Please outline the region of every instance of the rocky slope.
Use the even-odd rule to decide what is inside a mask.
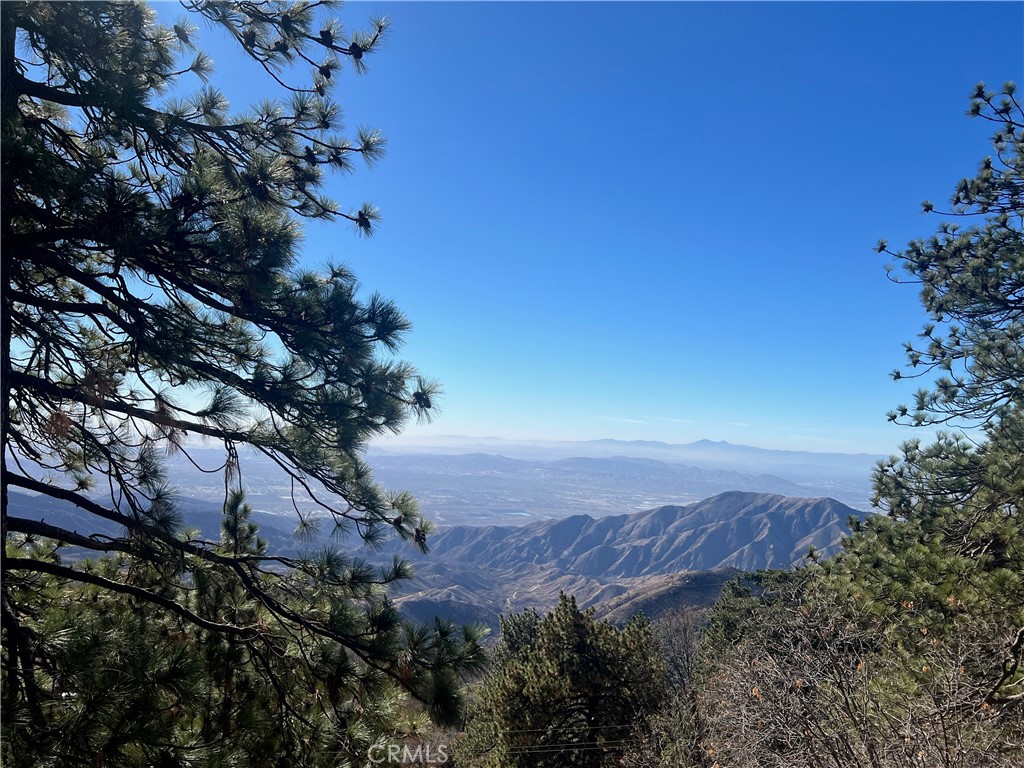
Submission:
[[[767,568],[789,568],[800,564],[812,545],[826,556],[837,550],[850,517],[865,514],[828,498],[809,499],[730,491],[687,506],[665,506],[638,513],[597,518],[581,515],[517,527],[452,527],[433,536],[430,555],[416,560],[419,591],[397,599],[407,612],[421,619],[432,613],[496,624],[498,614],[529,607],[546,608],[555,602],[560,590],[574,593],[581,605],[603,604],[610,617],[620,621],[639,610],[655,614],[680,604],[705,605],[713,601],[732,573]]]
[[[645,576],[687,570],[706,570],[723,567],[751,570],[762,568],[788,568],[801,562],[811,545],[828,553],[836,547],[850,516],[864,514],[830,498],[807,499],[755,493],[727,492],[687,506],[664,506],[638,513],[594,518],[578,515],[555,521],[542,521],[519,527],[482,527],[460,526],[441,531],[432,540],[430,559],[456,563],[475,563],[496,570],[513,569],[528,565],[551,565],[561,572],[604,578]]]

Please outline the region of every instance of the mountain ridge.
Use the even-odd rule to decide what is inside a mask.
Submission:
[[[384,562],[397,554],[414,561],[416,576],[394,595],[395,602],[407,616],[430,620],[436,615],[497,626],[498,615],[532,607],[545,610],[555,603],[561,590],[576,594],[582,605],[606,604],[610,615],[628,618],[629,611],[659,612],[680,604],[709,606],[732,572],[799,566],[812,545],[826,557],[837,550],[851,516],[861,518],[866,514],[827,497],[807,498],[731,490],[687,505],[664,505],[640,512],[601,516],[585,514],[532,522],[525,525],[453,526],[431,535],[431,552],[422,556],[397,541],[376,552],[357,545],[351,553],[370,561]],[[106,522],[57,500],[11,493],[12,513],[50,521],[68,530],[101,531]],[[294,532],[280,527],[281,517],[256,512],[262,534],[269,538],[271,552],[293,554],[316,543],[296,540]],[[183,523],[200,529],[209,539],[219,538],[219,511],[210,503],[189,499],[182,510]]]
[[[850,515],[860,517],[864,514],[831,498],[804,498],[733,490],[685,506],[665,505],[641,512],[593,517],[582,513],[551,521],[535,521],[522,526],[455,526],[438,531],[432,539],[431,555],[457,563],[487,563],[489,568],[504,569],[527,565],[552,565],[563,572],[589,576],[626,577],[657,575],[678,571],[732,567],[745,570],[773,567],[791,567],[799,563],[812,545],[826,554],[835,548]]]
[[[420,619],[436,613],[487,623],[496,629],[499,615],[533,607],[545,611],[557,602],[560,590],[575,594],[581,606],[595,606],[600,614],[621,622],[637,611],[655,615],[684,605],[705,607],[713,603],[724,584],[736,573],[767,568],[790,568],[802,564],[811,545],[826,557],[838,550],[850,517],[863,518],[866,514],[828,497],[806,498],[735,491],[719,494],[689,505],[665,505],[640,512],[596,517],[584,514],[514,526],[453,526],[433,534],[430,554],[415,559],[417,590],[398,597],[395,602],[405,612]]]

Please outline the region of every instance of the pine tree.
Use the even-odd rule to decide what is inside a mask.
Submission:
[[[593,610],[579,611],[574,599],[562,594],[558,606],[542,619],[532,611],[503,620],[502,627],[511,631],[496,653],[496,664],[481,685],[480,702],[467,727],[467,737],[455,753],[459,765],[545,768],[620,765],[624,754],[636,744],[666,695],[665,673],[647,622],[640,616],[620,630],[606,622],[594,620]]]
[[[1024,118],[1014,83],[1006,83],[1000,96],[978,83],[967,114],[996,124],[992,155],[983,159],[975,178],[960,180],[945,216],[975,222],[967,226],[944,221],[931,239],[912,241],[904,251],[891,252],[883,241],[878,248],[894,256],[921,287],[921,301],[933,320],[921,332],[922,345],[906,344],[909,370],[894,372],[896,378],[938,374],[932,387],[918,391],[914,408],[900,407],[889,418],[918,425],[941,423],[979,428],[972,434],[944,433],[930,446],[912,440],[901,447],[901,455],[882,462],[875,474],[875,502],[891,519],[870,522],[848,555],[849,570],[867,579],[851,576],[863,595],[883,597],[871,578],[876,569],[857,568],[856,562],[880,562],[893,581],[884,591],[915,601],[918,645],[923,632],[980,633],[989,640],[985,652],[978,651],[979,690],[984,704],[1006,713],[1024,701],[1024,551],[1020,508],[1024,493],[1024,347]]]
[[[935,377],[931,387],[919,390],[914,407],[900,406],[889,418],[920,426],[941,424],[975,428],[972,433],[941,432],[933,444],[910,441],[876,469],[874,503],[886,513],[850,523],[853,532],[835,559],[810,565],[785,582],[764,591],[763,579],[727,590],[705,633],[701,693],[708,757],[730,766],[834,765],[838,766],[1017,766],[1024,757],[1024,534],[1019,512],[1024,492],[1024,353],[1024,225],[1024,116],[1011,83],[1000,97],[978,85],[968,114],[995,122],[995,159],[985,158],[976,177],[959,182],[947,215],[979,221],[966,227],[944,221],[933,238],[915,241],[898,253],[881,244],[921,285],[921,300],[933,319],[921,332],[921,344],[907,344],[908,368],[895,377]]]
[[[904,251],[892,251],[882,239],[876,250],[888,254],[901,264],[910,277],[899,277],[893,264],[887,268],[895,281],[919,284],[922,303],[932,320],[921,330],[919,343],[906,343],[907,369],[893,371],[893,378],[922,378],[938,373],[934,386],[918,390],[914,407],[901,406],[890,414],[890,419],[918,425],[941,423],[969,425],[990,423],[1018,407],[1024,395],[1019,384],[1024,364],[1024,220],[1024,114],[1013,83],[1006,83],[999,96],[980,83],[974,90],[968,115],[994,123],[993,154],[983,159],[976,177],[959,181],[948,209],[940,214],[954,220],[942,222],[933,237],[912,241]],[[926,201],[921,205],[926,212],[937,212],[933,203]]]
[[[387,589],[410,575],[404,562],[377,569],[330,548],[304,557],[268,555],[240,499],[240,449],[251,448],[270,460],[290,480],[297,509],[307,526],[314,514],[373,543],[390,532],[424,550],[430,527],[408,494],[384,491],[361,457],[368,438],[400,429],[406,417],[428,418],[437,388],[393,356],[409,326],[401,311],[378,294],[361,299],[354,275],[340,264],[313,271],[299,266],[302,219],[347,222],[368,236],[379,216],[372,204],[347,209],[322,194],[326,173],[379,159],[385,142],[376,130],[361,129],[353,140],[340,132],[340,110],[331,97],[343,62],[364,71],[386,29],[386,20],[372,20],[369,32],[349,31],[326,15],[327,3],[278,1],[184,2],[182,17],[170,27],[142,2],[11,2],[0,5],[0,81],[2,81],[3,670],[6,744],[76,764],[180,764],[240,744],[243,731],[266,736],[255,742],[252,765],[291,754],[291,765],[343,752],[342,735],[370,722],[375,702],[396,701],[400,690],[419,700],[439,719],[455,717],[460,674],[480,661],[478,635],[440,622],[428,628],[405,627],[387,598]],[[195,437],[223,447],[226,499],[222,542],[208,541],[184,529],[164,462],[167,451],[188,455]],[[282,96],[239,112],[209,83],[211,60],[198,48],[196,20],[235,42]],[[96,660],[151,641],[123,679],[153,687],[147,692],[96,680],[95,671],[71,669],[88,657],[66,652],[67,630],[103,646],[88,655]],[[95,528],[71,530],[8,513],[8,488],[43,495],[75,506],[97,522]],[[210,711],[202,716],[152,678],[159,665],[183,664],[205,682]],[[108,688],[110,709],[149,724],[128,734],[98,720],[78,729],[76,711],[85,689]],[[68,545],[102,559],[85,561],[67,557]],[[138,707],[135,696],[170,697],[159,704]],[[151,714],[175,710],[155,733]],[[117,524],[121,535],[103,535],[101,524]]]

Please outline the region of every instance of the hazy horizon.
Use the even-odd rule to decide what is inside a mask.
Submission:
[[[571,439],[573,438],[454,434],[428,432],[420,433],[411,425],[401,433],[376,439],[370,443],[370,449],[399,449],[403,447],[471,447],[475,444],[484,445],[493,444],[498,449],[502,444],[523,445],[610,443],[633,444],[654,443],[669,446],[688,446],[702,443],[717,444],[740,448],[753,448],[758,450],[818,454],[835,454],[855,456],[886,456],[895,452],[895,445],[891,450],[873,451],[843,451],[820,449],[790,448],[730,440],[720,440],[709,438],[696,438],[692,440],[663,440],[643,438],[620,438],[609,436],[593,438]],[[923,439],[927,436],[927,430],[904,430]]]

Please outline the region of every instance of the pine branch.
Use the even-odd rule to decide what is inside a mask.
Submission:
[[[246,639],[258,637],[261,631],[255,627],[245,627],[208,620],[196,614],[177,602],[146,589],[110,579],[88,572],[41,560],[8,557],[5,562],[5,566],[8,570],[46,574],[69,580],[100,587],[116,593],[125,594],[161,607],[182,618],[196,626],[218,634],[236,636]]]
[[[40,521],[8,516],[7,521],[8,531],[47,538],[60,542],[100,552],[117,552],[132,553],[136,549],[129,543],[119,539],[114,539],[97,534],[87,536]]]

